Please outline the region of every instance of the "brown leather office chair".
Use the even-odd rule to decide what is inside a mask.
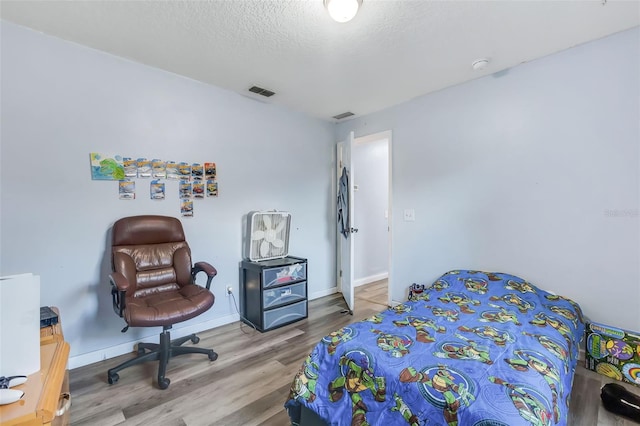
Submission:
[[[108,381],[111,385],[119,380],[118,371],[143,362],[158,360],[158,387],[165,390],[171,382],[165,375],[167,363],[171,357],[191,353],[208,354],[209,360],[214,361],[218,356],[213,350],[181,345],[189,340],[196,345],[200,339],[194,334],[171,341],[169,330],[174,324],[191,319],[208,310],[214,303],[215,298],[209,289],[212,280],[217,273],[216,268],[205,262],[199,262],[192,265],[190,248],[186,242],[181,222],[173,217],[147,215],[123,218],[115,222],[112,232],[112,266],[113,272],[110,276],[114,311],[126,321],[127,325],[121,332],[126,332],[129,327],[163,327],[159,344],[149,343],[139,343],[137,347],[138,356],[108,370]],[[202,271],[207,275],[206,288],[195,284],[195,276]]]

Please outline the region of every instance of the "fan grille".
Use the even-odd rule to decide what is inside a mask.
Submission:
[[[246,257],[253,261],[257,261],[281,258],[288,256],[289,244],[290,218],[290,214],[286,212],[274,211],[269,212],[250,212],[248,220],[249,228],[247,238],[248,241]]]

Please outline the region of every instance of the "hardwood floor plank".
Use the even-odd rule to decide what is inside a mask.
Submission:
[[[570,402],[570,409],[568,422],[570,425],[593,426],[597,426],[597,419],[599,403],[599,394],[594,392],[594,389],[599,389],[600,381],[585,374],[580,374],[580,365],[574,377],[573,387]],[[576,406],[583,407],[580,411],[571,409]]]
[[[382,307],[387,306],[387,302],[388,298],[387,293],[387,280],[383,279],[372,283],[357,287],[356,290],[358,292],[358,296],[359,300],[367,301],[382,306]]]
[[[126,420],[123,411],[109,409],[104,411],[95,413],[92,416],[84,417],[80,420],[79,418],[73,423],[79,425],[104,426],[115,426],[121,424]]]
[[[260,398],[250,402],[241,409],[219,420],[216,424],[222,426],[234,426],[238,425],[255,426],[265,424],[272,424],[274,417],[280,419],[280,414],[284,412],[282,394],[288,394],[290,387],[290,383],[287,384],[276,390],[267,394]],[[275,423],[281,425],[284,423]]]

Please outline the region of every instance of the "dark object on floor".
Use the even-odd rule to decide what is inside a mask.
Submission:
[[[42,328],[57,324],[58,322],[58,316],[50,307],[46,306],[40,308],[40,328]]]
[[[108,381],[111,385],[119,380],[118,372],[127,367],[149,361],[159,361],[157,381],[159,389],[166,389],[171,381],[165,377],[167,363],[171,357],[192,353],[206,354],[211,362],[219,357],[212,349],[181,345],[190,340],[195,345],[200,339],[194,334],[171,340],[169,331],[174,324],[189,320],[207,311],[214,303],[215,298],[210,289],[211,280],[218,274],[213,266],[205,262],[198,262],[192,265],[191,252],[186,240],[181,222],[177,218],[162,216],[148,215],[123,218],[115,222],[112,231],[112,273],[110,279],[114,311],[127,322],[124,332],[130,327],[163,327],[159,343],[138,343],[137,348],[138,356],[108,370]],[[207,276],[206,288],[195,284],[196,275],[201,272]]]
[[[640,396],[637,395],[631,392],[621,385],[613,383],[605,384],[601,389],[601,397],[604,407],[609,411],[618,415],[624,416],[635,422],[640,423]]]

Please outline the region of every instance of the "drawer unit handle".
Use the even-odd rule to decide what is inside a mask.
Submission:
[[[57,418],[58,417],[64,415],[71,405],[71,398],[70,393],[66,392],[61,394],[58,407],[59,407],[55,414]]]

